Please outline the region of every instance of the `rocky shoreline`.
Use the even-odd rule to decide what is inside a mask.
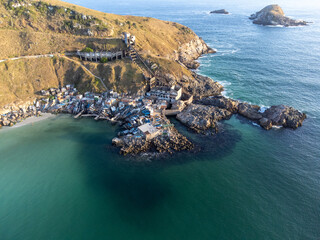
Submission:
[[[286,128],[296,129],[302,126],[303,121],[307,118],[306,114],[302,113],[295,109],[284,105],[272,106],[270,108],[264,109],[257,105],[253,105],[248,103],[235,100],[220,95],[215,97],[204,98],[200,100],[196,100],[195,103],[201,106],[206,106],[206,109],[203,109],[202,118],[208,119],[213,117],[214,122],[230,118],[232,114],[238,114],[260,125],[263,129],[270,130],[274,126],[280,126]],[[221,110],[228,111],[222,115],[221,119]],[[215,109],[211,110],[213,106]],[[205,117],[209,114],[209,117]]]
[[[34,117],[32,116],[39,117],[41,114],[41,112],[36,109],[34,105],[29,105],[29,106],[25,108],[21,108],[16,111],[12,111],[5,113],[7,114],[0,115],[0,128],[8,126],[9,127],[11,127],[17,124],[30,117]]]
[[[119,149],[122,155],[135,155],[149,153],[167,153],[172,154],[179,151],[188,151],[194,149],[194,144],[178,131],[165,115],[176,116],[176,119],[196,133],[210,135],[215,134],[219,131],[218,122],[229,119],[235,114],[241,115],[247,119],[258,124],[264,129],[269,130],[274,126],[280,126],[295,129],[301,126],[307,115],[291,107],[280,105],[264,109],[259,106],[231,99],[221,95],[223,89],[222,85],[205,76],[199,75],[193,72],[193,80],[185,76],[178,81],[168,74],[164,76],[168,82],[178,82],[182,87],[177,85],[156,87],[147,92],[142,92],[138,95],[120,94],[111,90],[101,93],[94,93],[88,92],[81,94],[71,84],[61,88],[53,88],[41,91],[42,97],[22,107],[15,107],[0,116],[0,126],[12,126],[28,117],[38,116],[42,113],[65,113],[74,115],[74,118],[89,117],[98,120],[104,120],[120,125],[120,131],[117,137],[112,140],[112,144]],[[197,38],[179,49],[179,61],[190,69],[198,69],[199,63],[195,61],[203,54],[214,52],[201,38]]]

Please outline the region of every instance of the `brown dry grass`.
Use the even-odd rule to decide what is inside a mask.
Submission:
[[[177,77],[184,75],[191,76],[190,72],[174,61],[175,53],[181,45],[195,38],[195,34],[189,29],[179,24],[145,17],[123,16],[100,12],[57,0],[41,0],[52,5],[62,6],[82,14],[93,16],[102,23],[101,33],[97,30],[94,37],[88,37],[81,35],[76,35],[63,29],[63,22],[70,19],[59,15],[49,16],[38,11],[33,6],[32,17],[28,18],[23,15],[15,16],[14,10],[7,10],[2,3],[7,1],[0,0],[0,60],[11,57],[53,53],[78,50],[88,46],[99,49],[124,48],[123,43],[118,40],[111,40],[101,37],[106,30],[104,26],[108,29],[108,33],[113,37],[120,37],[122,32],[127,31],[137,36],[137,48],[143,56],[147,56],[154,62],[161,66],[161,72],[170,73]],[[60,84],[75,83],[80,90],[99,90],[99,84],[78,65],[67,61],[53,63],[52,59],[44,59],[20,60],[12,62],[0,63],[0,106],[18,100],[26,100],[34,97],[37,91],[50,87],[56,87]],[[118,61],[105,64],[86,63],[88,67],[97,75],[102,75],[108,88],[123,92],[133,92],[142,88],[145,83],[142,75],[132,63],[127,61]]]

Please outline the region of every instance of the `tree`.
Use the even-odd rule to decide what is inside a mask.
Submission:
[[[87,53],[91,52],[94,52],[94,50],[88,47],[85,48],[81,51],[84,52],[89,52]]]

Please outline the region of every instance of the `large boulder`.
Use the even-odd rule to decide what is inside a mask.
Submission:
[[[272,121],[266,118],[261,118],[259,121],[260,126],[267,130],[270,130],[272,127]]]
[[[268,109],[263,113],[263,117],[270,120],[272,123],[272,125],[281,126],[288,128],[296,129],[297,128],[301,126],[302,126],[303,121],[307,118],[306,114],[302,113],[295,109],[294,108],[283,105],[279,105],[277,106],[273,106]]]
[[[238,113],[243,116],[249,119],[254,121],[259,120],[262,118],[262,114],[260,112],[260,106],[256,105],[252,105],[244,102],[245,103],[240,103],[238,109]]]
[[[238,112],[239,102],[235,100],[228,98],[225,97],[221,95],[217,96],[210,97],[204,98],[203,98],[200,100],[196,101],[197,103],[205,105],[214,106],[216,107],[225,109],[233,113],[234,113]]]
[[[294,26],[307,25],[307,22],[301,20],[297,20],[291,19],[288,17],[286,17],[282,9],[279,5],[269,5],[264,8],[260,11],[256,13],[251,15],[250,18],[253,22],[254,24],[265,25],[280,25],[288,27],[289,26]]]
[[[112,145],[116,146],[117,147],[123,147],[124,145],[124,141],[120,138],[113,138],[112,141]]]
[[[220,95],[223,90],[223,86],[217,82],[214,81],[208,77],[199,75],[194,73],[194,79],[189,80],[189,82],[186,82],[182,84],[182,85],[187,92],[192,95],[196,97],[204,97]]]
[[[216,122],[221,120],[228,119],[232,116],[232,113],[224,109],[219,108],[211,106],[199,105],[195,104],[191,104],[186,108],[181,112],[181,113],[176,116],[178,120],[189,128],[193,130],[198,133],[207,133],[208,131],[206,130],[213,129],[215,133],[217,130]]]

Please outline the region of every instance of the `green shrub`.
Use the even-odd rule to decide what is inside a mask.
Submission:
[[[101,60],[101,63],[107,63],[108,61],[109,60],[105,57],[104,56]]]
[[[87,53],[91,52],[95,52],[94,51],[92,48],[88,47],[85,48],[81,51],[83,52],[87,52]]]

